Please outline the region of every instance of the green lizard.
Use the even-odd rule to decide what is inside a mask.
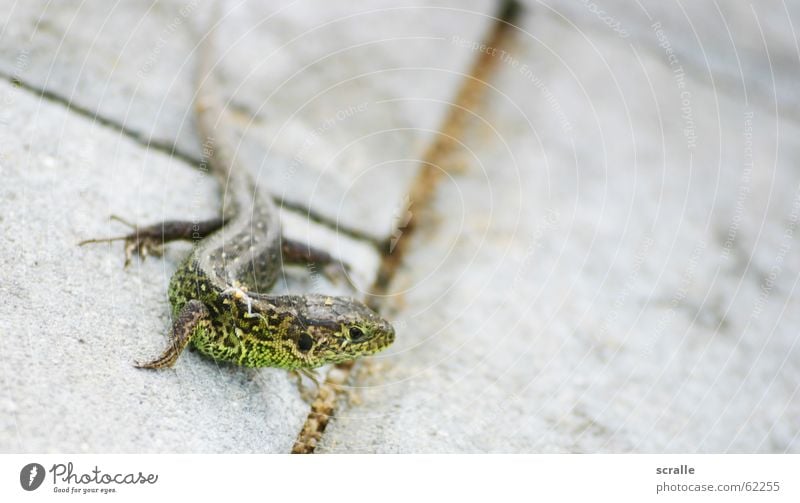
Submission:
[[[271,295],[266,293],[273,285],[284,261],[329,264],[334,260],[327,253],[282,238],[276,206],[268,195],[259,194],[249,173],[236,167],[230,141],[224,141],[225,128],[218,125],[224,111],[210,66],[210,34],[201,42],[200,67],[196,105],[204,161],[223,186],[223,217],[202,222],[168,221],[136,229],[128,235],[114,238],[89,240],[82,243],[125,240],[126,265],[135,251],[143,257],[150,253],[159,253],[161,244],[175,240],[187,240],[211,234],[200,242],[172,276],[169,287],[169,297],[174,317],[169,346],[157,359],[135,365],[141,368],[160,368],[172,366],[188,343],[192,343],[199,351],[215,359],[250,367],[270,366],[303,371],[376,353],[392,344],[395,334],[393,326],[358,300],[347,298],[313,294],[301,295]]]

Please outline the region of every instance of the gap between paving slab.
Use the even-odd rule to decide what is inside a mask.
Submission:
[[[31,93],[44,100],[67,107],[71,112],[91,120],[101,125],[109,128],[127,137],[148,149],[156,151],[182,161],[193,167],[201,165],[200,159],[182,150],[176,144],[146,139],[140,132],[126,127],[112,119],[93,112],[86,108],[76,104],[58,93],[37,87],[14,76],[0,71],[0,79],[5,80],[17,87]],[[354,239],[368,242],[377,248],[382,246],[383,242],[357,229],[352,228],[313,209],[296,202],[288,201],[273,195],[273,199],[281,208],[299,213],[314,222]]]
[[[466,124],[480,104],[498,60],[487,51],[481,51],[472,68],[465,76],[457,95],[451,103],[451,108],[433,142],[422,157],[418,173],[411,186],[407,202],[415,206],[415,212],[410,213],[403,229],[403,238],[396,241],[393,247],[387,242],[383,248],[381,265],[368,301],[375,310],[379,309],[382,299],[388,294],[391,282],[407,253],[407,246],[416,228],[435,225],[429,205],[440,180],[445,173],[458,173],[458,164],[450,157]],[[293,454],[309,454],[313,452],[337,406],[337,402],[343,398],[342,387],[350,378],[356,363],[352,360],[335,366],[329,373],[321,387],[292,450]],[[510,0],[503,3],[492,28],[485,40],[486,46],[501,49],[506,46],[513,33],[512,27],[521,7],[515,0]]]
[[[286,452],[308,410],[281,369],[247,370],[218,364],[195,355],[185,355],[186,360],[196,359],[200,365],[182,365],[163,373],[143,373],[132,368],[132,361],[159,348],[169,323],[164,294],[169,277],[188,249],[181,242],[167,247],[164,259],[137,261],[124,271],[119,246],[77,247],[81,239],[112,234],[121,229],[105,222],[111,212],[139,221],[153,221],[166,214],[206,218],[216,205],[216,183],[186,163],[156,149],[143,149],[136,139],[73,111],[67,104],[40,98],[40,94],[0,80],[0,98],[6,105],[0,112],[0,170],[6,183],[0,189],[0,225],[7,245],[0,257],[5,273],[0,280],[0,302],[4,307],[0,327],[11,347],[0,366],[0,378],[6,391],[0,398],[0,451],[141,452],[166,451],[237,452]],[[370,283],[379,260],[371,243],[346,239],[330,228],[313,224],[301,215],[284,209],[281,216],[288,237],[309,241],[357,264],[353,277],[362,288]],[[275,290],[315,291],[320,286],[330,293],[352,294],[344,285],[317,285],[325,279],[287,269]],[[185,197],[172,197],[188,187],[202,204],[194,205]],[[180,425],[192,423],[201,431],[190,431]],[[101,416],[104,421],[88,422],[84,418]],[[141,210],[136,201],[147,201]],[[214,380],[214,386],[199,385]]]

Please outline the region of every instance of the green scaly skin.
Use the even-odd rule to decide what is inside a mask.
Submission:
[[[242,289],[221,288],[197,262],[198,249],[179,268],[170,281],[169,296],[175,317],[179,320],[182,309],[190,300],[199,300],[211,312],[209,317],[194,325],[190,338],[191,343],[201,352],[216,360],[231,362],[248,367],[278,367],[291,370],[315,368],[325,364],[341,362],[376,353],[393,343],[394,333],[392,326],[360,302],[350,298],[319,295],[286,295],[276,296],[248,293]],[[140,366],[158,368],[162,365],[145,365]]]
[[[278,367],[293,370],[304,370],[374,354],[389,346],[394,340],[394,327],[356,299],[312,294],[304,295],[267,295],[275,282],[282,265],[281,231],[276,209],[270,196],[261,196],[248,173],[236,168],[230,145],[235,145],[235,139],[227,137],[225,128],[217,126],[224,113],[210,68],[209,35],[201,46],[201,66],[197,105],[199,127],[203,143],[204,161],[224,188],[222,218],[200,223],[170,221],[137,229],[129,235],[117,238],[126,240],[126,257],[135,250],[144,257],[148,252],[157,253],[165,242],[178,239],[193,239],[198,228],[212,234],[201,241],[173,275],[168,290],[174,316],[170,345],[159,358],[136,366],[146,368],[171,367],[188,343],[213,359],[250,367]]]

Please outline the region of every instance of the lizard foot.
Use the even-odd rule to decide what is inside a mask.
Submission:
[[[298,369],[289,371],[291,376],[296,379],[296,384],[300,395],[303,400],[310,405],[315,399],[320,389],[319,375],[311,369]],[[313,388],[306,386],[303,377],[310,379],[314,384]]]
[[[134,254],[136,254],[143,259],[150,255],[163,256],[164,233],[163,224],[160,223],[144,227],[140,227],[127,221],[117,215],[113,215],[109,218],[124,224],[134,230],[130,234],[108,238],[92,239],[85,240],[78,243],[79,246],[94,243],[102,243],[118,241],[125,241],[125,246],[124,250],[125,256],[124,267],[128,267]]]

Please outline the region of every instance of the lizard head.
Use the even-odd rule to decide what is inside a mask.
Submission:
[[[395,331],[392,325],[363,303],[355,299],[313,294],[299,296],[293,295],[254,297],[249,308],[253,313],[249,319],[262,324],[261,331],[275,334],[281,342],[279,353],[270,365],[291,369],[313,368],[332,363],[337,363],[377,353],[391,345],[395,337]],[[242,305],[241,310],[249,309]]]
[[[393,343],[395,336],[395,331],[392,325],[360,301],[344,297],[314,296],[306,296],[306,311],[300,318],[306,329],[297,334],[296,347],[306,365],[313,367],[355,359],[359,357],[371,355],[383,350]]]

